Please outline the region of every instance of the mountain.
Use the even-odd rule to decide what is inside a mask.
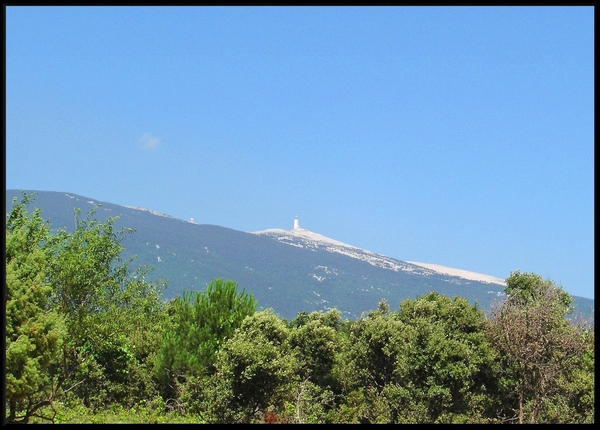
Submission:
[[[491,276],[433,264],[402,261],[343,243],[299,227],[296,220],[294,229],[290,230],[276,229],[270,229],[253,233],[271,237],[280,242],[299,247],[314,250],[322,249],[330,252],[334,252],[367,262],[377,267],[394,271],[403,271],[425,276],[440,274],[450,275],[465,279],[500,285],[503,290],[506,285],[505,280]]]
[[[102,222],[109,217],[119,217],[115,224],[117,228],[132,228],[137,231],[123,239],[123,257],[137,256],[132,268],[142,265],[154,266],[154,270],[147,275],[148,282],[163,279],[169,282],[164,294],[165,300],[177,297],[187,290],[204,290],[208,282],[215,278],[231,279],[257,299],[259,309],[273,308],[282,318],[292,319],[301,311],[309,312],[337,308],[347,319],[355,319],[364,312],[376,309],[381,299],[386,299],[393,310],[397,309],[400,301],[435,291],[452,297],[457,296],[464,297],[487,312],[493,302],[503,298],[504,280],[487,275],[425,263],[403,261],[352,246],[299,227],[296,219],[292,230],[272,229],[254,232],[244,232],[220,226],[193,223],[147,209],[117,205],[70,193],[41,191],[35,191],[36,195],[28,210],[39,207],[43,218],[49,220],[53,229],[65,228],[71,232],[75,225],[74,210],[79,207],[83,218],[91,208],[98,207],[94,217]],[[593,300],[574,296],[577,312],[584,316],[593,317]],[[13,197],[21,198],[21,190],[6,190],[6,210],[11,210]]]

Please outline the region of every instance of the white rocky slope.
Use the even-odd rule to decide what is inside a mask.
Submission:
[[[432,264],[402,261],[340,242],[302,228],[295,228],[290,230],[278,229],[270,229],[254,232],[253,234],[269,236],[281,242],[290,245],[308,249],[324,249],[330,252],[334,252],[364,261],[375,266],[394,271],[417,272],[422,275],[442,274],[476,281],[505,286],[505,281],[499,278],[488,275]]]

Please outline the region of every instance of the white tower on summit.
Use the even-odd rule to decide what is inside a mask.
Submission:
[[[299,229],[298,218],[296,214],[294,221],[294,230],[298,230]]]

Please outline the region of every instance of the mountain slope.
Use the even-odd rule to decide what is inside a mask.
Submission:
[[[434,290],[446,295],[464,297],[487,311],[492,302],[503,296],[504,281],[485,275],[425,263],[405,262],[351,246],[304,229],[297,228],[290,230],[272,229],[250,233],[213,225],[197,224],[145,209],[116,205],[69,193],[38,191],[29,209],[40,207],[42,217],[49,220],[53,228],[74,229],[74,210],[79,207],[83,216],[100,202],[95,218],[102,221],[109,217],[119,216],[116,226],[133,228],[137,231],[123,240],[124,256],[138,255],[133,267],[143,264],[155,267],[147,278],[150,282],[159,279],[168,280],[168,286],[164,293],[165,300],[176,297],[186,290],[204,290],[208,282],[215,278],[231,279],[254,295],[261,309],[272,308],[284,318],[291,319],[303,310],[307,312],[337,308],[349,319],[355,319],[366,311],[375,309],[381,299],[386,299],[394,310],[403,299],[417,297]],[[577,307],[588,314],[593,307],[593,300],[575,297]],[[21,194],[18,190],[7,190],[6,201],[7,212],[12,205],[12,198]]]
[[[453,276],[463,279],[501,285],[503,289],[506,285],[504,280],[491,276],[463,270],[451,268],[439,265],[415,262],[402,261],[343,243],[295,226],[293,230],[271,229],[255,232],[254,234],[269,236],[282,243],[309,249],[322,249],[351,257],[381,268],[396,271],[414,272],[423,276],[438,274]]]

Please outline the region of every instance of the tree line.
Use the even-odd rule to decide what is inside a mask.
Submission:
[[[401,302],[395,310],[385,301],[356,320],[344,320],[337,309],[322,312],[300,313],[291,320],[282,319],[271,309],[257,311],[257,300],[231,280],[214,279],[204,291],[189,291],[165,303],[162,299],[165,282],[146,282],[147,267],[130,270],[133,259],[122,261],[122,241],[131,229],[114,230],[115,217],[98,223],[94,208],[84,217],[76,210],[74,232],[53,231],[38,209],[29,214],[25,208],[35,197],[24,193],[19,201],[15,198],[6,220],[6,405],[5,423],[60,422],[99,422],[97,417],[107,410],[147,413],[149,422],[243,423],[594,423],[594,326],[591,322],[572,321],[572,299],[560,286],[533,273],[512,272],[506,280],[506,299],[498,302],[488,316],[464,298],[431,293]]]

